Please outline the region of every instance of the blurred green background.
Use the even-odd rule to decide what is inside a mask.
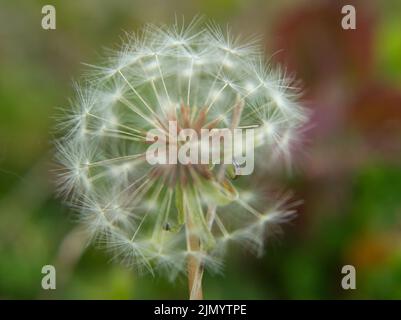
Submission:
[[[258,259],[241,250],[232,250],[226,261],[223,275],[206,275],[204,286],[205,298],[258,299],[401,299],[401,2],[397,0],[376,1],[228,0],[113,0],[52,1],[0,0],[0,298],[104,299],[188,298],[185,278],[172,283],[160,278],[141,277],[113,262],[102,251],[86,246],[85,235],[73,220],[73,214],[54,196],[51,172],[51,132],[56,108],[68,105],[68,98],[73,96],[72,79],[77,79],[85,68],[80,62],[97,63],[104,47],[114,47],[119,43],[122,32],[136,30],[146,22],[173,23],[175,14],[180,18],[183,14],[188,21],[196,14],[201,14],[223,25],[229,24],[235,33],[262,35],[268,58],[283,64],[303,82],[305,104],[314,111],[311,123],[305,135],[305,144],[296,156],[296,165],[292,174],[281,178],[281,184],[294,191],[295,197],[304,200],[297,218],[285,228],[283,236],[268,243],[265,256]],[[57,13],[57,29],[49,32],[41,28],[41,7],[46,4],[55,5]],[[41,288],[41,267],[53,263],[57,270],[57,290],[46,291]],[[357,12],[357,29],[345,31],[341,27],[341,6],[353,3]],[[342,290],[341,285],[341,267],[347,264],[355,265],[357,272],[357,290]]]

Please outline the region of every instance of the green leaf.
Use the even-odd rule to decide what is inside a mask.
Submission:
[[[207,201],[212,203],[218,206],[222,206],[226,205],[230,203],[238,198],[238,194],[234,186],[230,182],[229,180],[225,179],[220,183],[214,180],[206,180],[200,181],[200,189],[202,197],[206,198]]]
[[[213,246],[215,242],[212,234],[208,227],[203,210],[200,199],[200,197],[197,192],[193,186],[192,186],[185,190],[186,202],[185,202],[188,215],[191,217],[193,223],[200,232],[199,237],[201,238],[204,248],[207,249]]]
[[[226,172],[225,170],[226,175],[228,178],[233,180],[237,178],[236,171],[236,169],[234,165],[233,164],[230,164],[226,165]]]
[[[178,214],[177,218],[178,222],[178,225],[183,225],[185,221],[185,217],[183,193],[181,186],[178,184],[177,184],[175,192],[175,202]]]

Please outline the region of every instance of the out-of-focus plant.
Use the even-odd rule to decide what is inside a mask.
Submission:
[[[298,104],[299,91],[292,80],[280,70],[274,70],[263,61],[263,53],[253,38],[243,43],[214,24],[202,26],[197,19],[188,25],[158,26],[148,25],[140,35],[128,35],[121,49],[114,51],[103,66],[93,66],[82,85],[77,85],[77,98],[62,117],[59,126],[64,135],[57,141],[57,157],[62,168],[58,169],[59,190],[71,206],[79,212],[79,218],[87,226],[92,237],[111,251],[115,258],[142,271],[166,271],[171,280],[187,270],[191,299],[202,299],[202,278],[204,267],[219,271],[223,254],[228,243],[235,242],[246,246],[258,254],[262,253],[266,231],[275,231],[278,224],[287,221],[292,216],[294,203],[289,203],[287,194],[266,205],[259,190],[254,183],[255,177],[266,171],[277,159],[289,162],[293,143],[299,139],[299,130],[308,118],[305,109]],[[147,162],[145,154],[149,144],[146,140],[148,131],[156,129],[167,133],[169,121],[177,121],[179,130],[190,128],[198,131],[203,128],[228,129],[251,128],[255,130],[255,173],[249,176],[235,177],[235,164],[205,165],[188,164],[152,165]]]

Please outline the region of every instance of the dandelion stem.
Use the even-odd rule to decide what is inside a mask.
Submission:
[[[189,272],[189,282],[191,293],[192,298],[192,291],[196,289],[200,290],[201,295],[199,299],[202,299],[202,290],[201,283],[203,276],[204,270],[204,266],[199,263],[197,263],[194,268],[194,270],[188,270]],[[232,130],[239,126],[241,115],[244,105],[244,101],[238,97],[236,102],[233,108],[233,110],[230,129]],[[208,228],[211,229],[216,217],[216,213],[217,207],[214,205],[209,206],[206,218]],[[220,181],[224,178],[225,165],[223,164],[220,168],[217,179]],[[195,290],[194,294],[198,292]],[[194,273],[192,275],[191,271]]]
[[[198,237],[194,232],[194,225],[190,216],[187,211],[186,218],[186,225],[187,245],[187,249],[190,253],[187,264],[188,272],[189,298],[191,300],[203,300],[202,281],[203,273],[203,269],[201,265],[201,261],[194,255],[191,254],[191,253],[200,251],[200,241]]]

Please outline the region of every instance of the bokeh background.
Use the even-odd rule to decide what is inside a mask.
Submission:
[[[205,298],[258,299],[401,299],[401,2],[397,0],[374,1],[232,0],[113,0],[54,1],[0,0],[0,298],[57,299],[106,299],[188,298],[185,278],[172,283],[160,278],[142,277],[110,260],[103,252],[86,245],[85,235],[72,218],[72,213],[55,197],[50,169],[52,158],[52,130],[56,108],[68,105],[68,98],[73,96],[72,79],[77,79],[85,68],[80,62],[98,63],[103,47],[116,47],[123,31],[137,30],[146,22],[169,23],[184,15],[188,21],[198,13],[223,25],[229,24],[235,33],[263,35],[267,58],[284,65],[302,81],[305,105],[313,111],[311,122],[305,133],[305,143],[295,157],[296,163],[290,175],[283,173],[279,179],[266,176],[266,184],[273,180],[294,191],[295,198],[304,200],[297,218],[285,228],[282,237],[269,242],[265,256],[258,259],[241,250],[231,251],[222,275],[206,275],[204,286]],[[57,12],[57,29],[49,32],[41,28],[41,7],[46,4],[54,4]],[[45,291],[41,288],[41,267],[53,263],[57,270],[57,290]],[[341,27],[341,6],[353,3],[357,12],[357,29],[345,31]],[[357,290],[341,289],[341,267],[347,264],[355,265],[357,273]]]

